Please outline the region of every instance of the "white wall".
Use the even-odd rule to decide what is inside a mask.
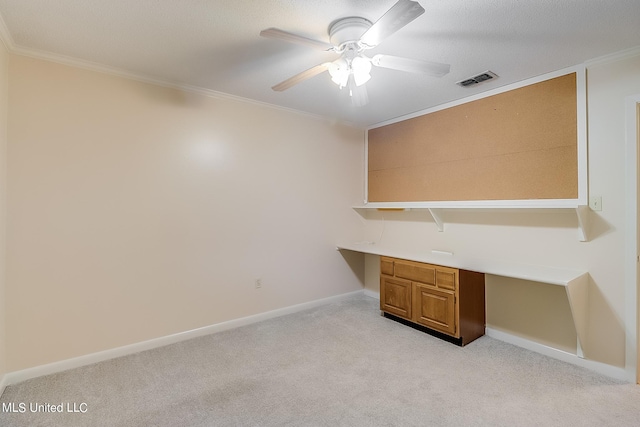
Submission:
[[[12,55],[9,70],[10,97],[8,130],[7,331],[7,367],[10,372],[309,301],[361,289],[363,277],[362,257],[346,260],[334,247],[338,238],[360,235],[363,222],[349,207],[360,200],[363,182],[363,131],[313,117],[238,100],[204,96],[43,61]],[[254,281],[260,277],[263,288],[255,290]]]
[[[364,240],[383,241],[386,247],[396,247],[416,253],[430,254],[431,250],[449,251],[464,258],[483,258],[589,271],[591,277],[589,300],[589,329],[586,347],[590,359],[619,367],[625,367],[625,280],[624,273],[625,249],[624,180],[625,122],[625,96],[640,93],[640,56],[636,55],[588,65],[589,178],[590,194],[602,196],[603,211],[590,213],[591,235],[589,242],[579,242],[575,212],[567,211],[513,211],[509,212],[472,210],[443,212],[445,231],[441,233],[426,213],[410,212],[371,213]],[[486,279],[487,289],[487,326],[566,351],[576,351],[576,336],[564,290],[548,285],[488,275]],[[371,257],[367,257],[366,289],[376,292],[378,277],[371,277]]]

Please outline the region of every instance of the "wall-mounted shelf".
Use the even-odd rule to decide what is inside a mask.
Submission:
[[[577,219],[578,239],[584,242],[588,241],[588,227],[589,207],[573,199],[562,199],[558,200],[528,200],[490,201],[464,201],[442,202],[373,202],[351,207],[361,214],[367,211],[375,210],[386,211],[403,211],[414,210],[427,212],[437,226],[438,231],[443,232],[445,228],[445,223],[442,213],[444,209],[484,209],[517,210],[529,209],[558,210],[570,210],[575,212]]]
[[[365,242],[361,243],[342,243],[337,245],[337,250],[346,250],[368,254],[391,257],[460,269],[554,285],[564,287],[567,295],[573,320],[578,338],[577,356],[584,357],[588,320],[587,312],[588,308],[588,272],[577,270],[499,261],[501,260],[461,257],[453,254],[427,253],[408,252],[376,243]]]

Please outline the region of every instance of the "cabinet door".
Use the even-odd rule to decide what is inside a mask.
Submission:
[[[433,287],[418,283],[414,283],[415,292],[413,297],[414,301],[414,321],[422,325],[450,335],[457,337],[455,305],[455,293],[440,290]]]
[[[410,281],[389,277],[381,275],[380,282],[380,309],[391,314],[411,320],[412,310],[412,285]]]

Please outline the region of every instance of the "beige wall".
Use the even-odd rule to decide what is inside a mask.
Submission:
[[[363,288],[362,264],[347,262],[334,246],[338,238],[359,236],[363,222],[349,207],[360,200],[363,186],[363,131],[304,115],[247,102],[204,96],[43,61],[12,55],[9,70],[10,94],[8,153],[8,191],[7,368],[11,371],[40,365]],[[260,277],[263,287],[256,290],[253,282]]]
[[[444,212],[445,232],[439,232],[427,214],[419,212],[390,212],[370,214],[373,219],[368,221],[365,240],[378,241],[381,236],[386,245],[429,254],[431,250],[449,251],[464,257],[493,259],[589,271],[591,277],[589,301],[589,330],[586,346],[589,358],[608,364],[625,367],[625,279],[624,275],[625,223],[624,201],[625,97],[640,93],[640,56],[590,65],[588,69],[589,175],[590,194],[602,196],[603,211],[590,213],[590,242],[578,242],[576,214],[570,211],[489,211],[473,210]],[[560,287],[488,275],[487,280],[487,326],[526,338],[563,350],[576,351],[576,336],[565,291]],[[365,288],[375,291],[378,277],[371,277],[371,258],[367,257]]]
[[[591,272],[595,288],[590,296],[591,328],[590,344],[599,352],[596,356],[605,359],[611,352],[608,348],[614,348],[617,354],[624,349],[624,330],[621,329],[625,319],[624,250],[627,234],[625,228],[625,208],[626,204],[625,179],[625,100],[627,96],[640,94],[640,55],[627,58],[588,66],[589,128],[589,160],[590,194],[603,196],[603,211],[591,219],[600,236],[589,248],[589,262],[593,267]],[[616,360],[624,360],[620,355]],[[609,319],[606,322],[599,319]]]
[[[7,371],[6,366],[6,338],[5,323],[6,313],[5,300],[6,272],[5,264],[6,254],[6,199],[7,165],[6,160],[7,138],[7,115],[8,93],[8,60],[9,56],[5,48],[4,44],[0,42],[0,380]]]

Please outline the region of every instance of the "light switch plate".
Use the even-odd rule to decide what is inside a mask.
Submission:
[[[589,199],[589,207],[594,211],[601,211],[602,209],[602,197],[600,196],[591,196]]]

